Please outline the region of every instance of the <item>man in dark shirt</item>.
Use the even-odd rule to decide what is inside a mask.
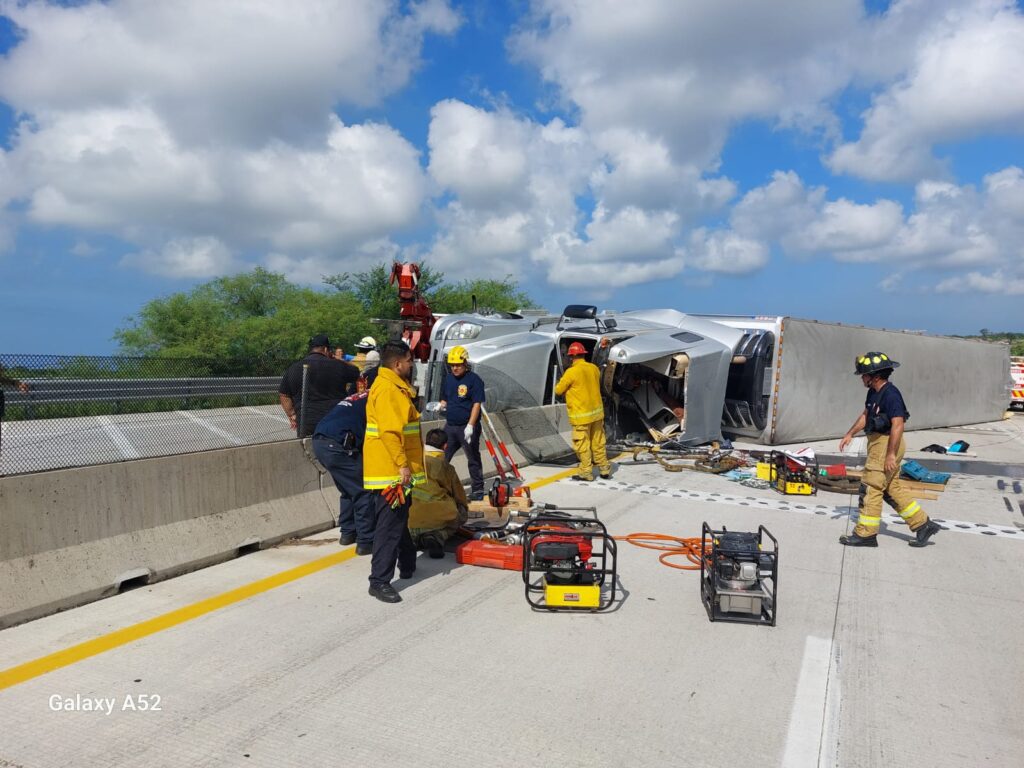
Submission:
[[[310,352],[305,358],[292,364],[285,373],[279,388],[279,399],[293,429],[297,429],[299,438],[311,436],[317,424],[340,399],[354,393],[359,371],[352,364],[332,359],[330,355],[330,340],[325,334],[318,334],[310,339]],[[306,384],[305,413],[302,413],[303,389],[303,372],[306,368]]]
[[[339,510],[340,545],[345,546],[355,543],[357,555],[372,555],[375,521],[371,493],[363,487],[363,473],[362,450],[366,429],[366,407],[369,388],[378,373],[375,368],[367,373],[359,377],[357,384],[358,392],[336,404],[316,426],[312,442],[314,454],[331,475],[340,493]]]
[[[485,401],[485,387],[481,378],[469,369],[467,349],[457,346],[449,351],[447,358],[451,371],[447,374],[443,383],[441,405],[447,410],[445,431],[447,438],[447,446],[445,450],[445,461],[449,462],[461,446],[466,456],[471,480],[471,500],[482,500],[484,491],[483,473],[480,452],[480,425],[481,411]]]
[[[868,437],[867,459],[860,488],[859,515],[853,534],[841,536],[840,541],[843,545],[876,547],[883,501],[895,509],[916,535],[909,545],[923,547],[941,527],[930,519],[900,479],[900,468],[905,449],[903,435],[905,424],[910,415],[900,392],[888,379],[899,364],[881,352],[870,352],[856,358],[856,372],[868,390],[864,410],[840,442],[839,449],[843,452],[856,433],[863,429]]]

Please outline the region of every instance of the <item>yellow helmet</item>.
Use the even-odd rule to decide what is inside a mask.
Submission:
[[[469,356],[467,350],[462,346],[457,346],[448,351],[447,362],[450,364],[464,364],[468,362]]]

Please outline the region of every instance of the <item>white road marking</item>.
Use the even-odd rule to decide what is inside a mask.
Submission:
[[[290,424],[289,420],[283,416],[263,411],[256,407],[250,406],[245,406],[243,410],[277,421],[287,424]]]
[[[118,425],[108,416],[100,416],[96,418],[104,431],[110,438],[118,449],[124,459],[137,459],[142,456],[136,449]]]
[[[715,502],[735,506],[744,506],[754,509],[770,509],[779,511],[821,515],[854,517],[857,513],[856,498],[851,496],[851,502],[838,506],[811,503],[803,500],[816,497],[791,497],[787,500],[769,498],[705,492],[679,488],[667,489],[663,487],[632,484],[623,481],[599,480],[592,481],[594,486],[620,491],[663,497]],[[991,524],[962,521],[935,517],[945,530],[957,533],[967,533],[1018,540],[1024,542],[1024,532],[1010,527]],[[883,518],[888,526],[906,525],[899,516],[885,511]]]
[[[792,708],[781,766],[785,768],[818,768],[820,753],[822,758],[821,766],[831,766],[830,756],[821,749],[826,719],[826,710],[829,676],[832,653],[832,640],[808,636],[805,643],[805,649]]]
[[[186,411],[177,411],[176,413],[180,414],[189,420],[207,429],[211,432],[227,440],[235,445],[241,445],[244,441],[240,438],[214,425],[207,420],[197,416],[194,413]]]

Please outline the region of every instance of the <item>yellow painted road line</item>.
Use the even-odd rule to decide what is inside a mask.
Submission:
[[[564,471],[541,479],[537,481],[526,481],[525,484],[529,486],[532,491],[540,487],[553,483],[570,476],[576,472],[578,468],[574,467]]]
[[[568,477],[576,473],[578,467],[572,467],[572,468],[550,476],[541,479],[537,481],[527,481],[526,483],[532,491],[536,489]],[[610,461],[616,461],[631,454],[624,452],[610,459]]]
[[[50,672],[180,624],[346,561],[355,557],[355,547],[347,549],[240,587],[115,631],[11,668],[0,671],[0,690],[10,687]]]
[[[355,547],[347,549],[240,587],[81,643],[11,668],[0,670],[0,690],[10,687],[183,623],[349,560],[355,557]],[[529,484],[532,489],[558,481],[575,473],[575,467]]]

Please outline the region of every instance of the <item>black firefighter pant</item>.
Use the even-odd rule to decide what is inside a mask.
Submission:
[[[369,582],[371,586],[382,586],[390,583],[394,575],[396,560],[400,571],[411,571],[415,569],[417,552],[408,529],[408,522],[411,499],[407,496],[406,503],[393,509],[379,491],[374,490],[371,495],[376,518]]]
[[[331,475],[340,493],[339,510],[339,528],[342,535],[354,535],[358,545],[371,546],[374,539],[374,515],[370,491],[363,487],[362,454],[346,451],[332,439],[317,435],[312,441],[314,454]]]
[[[471,481],[471,495],[478,499],[483,497],[484,485],[480,446],[482,423],[478,423],[475,427],[472,439],[468,441],[464,437],[465,425],[458,426],[446,424],[445,429],[447,440],[447,446],[445,452],[445,461],[450,463],[452,458],[459,448],[463,449],[466,457]]]

